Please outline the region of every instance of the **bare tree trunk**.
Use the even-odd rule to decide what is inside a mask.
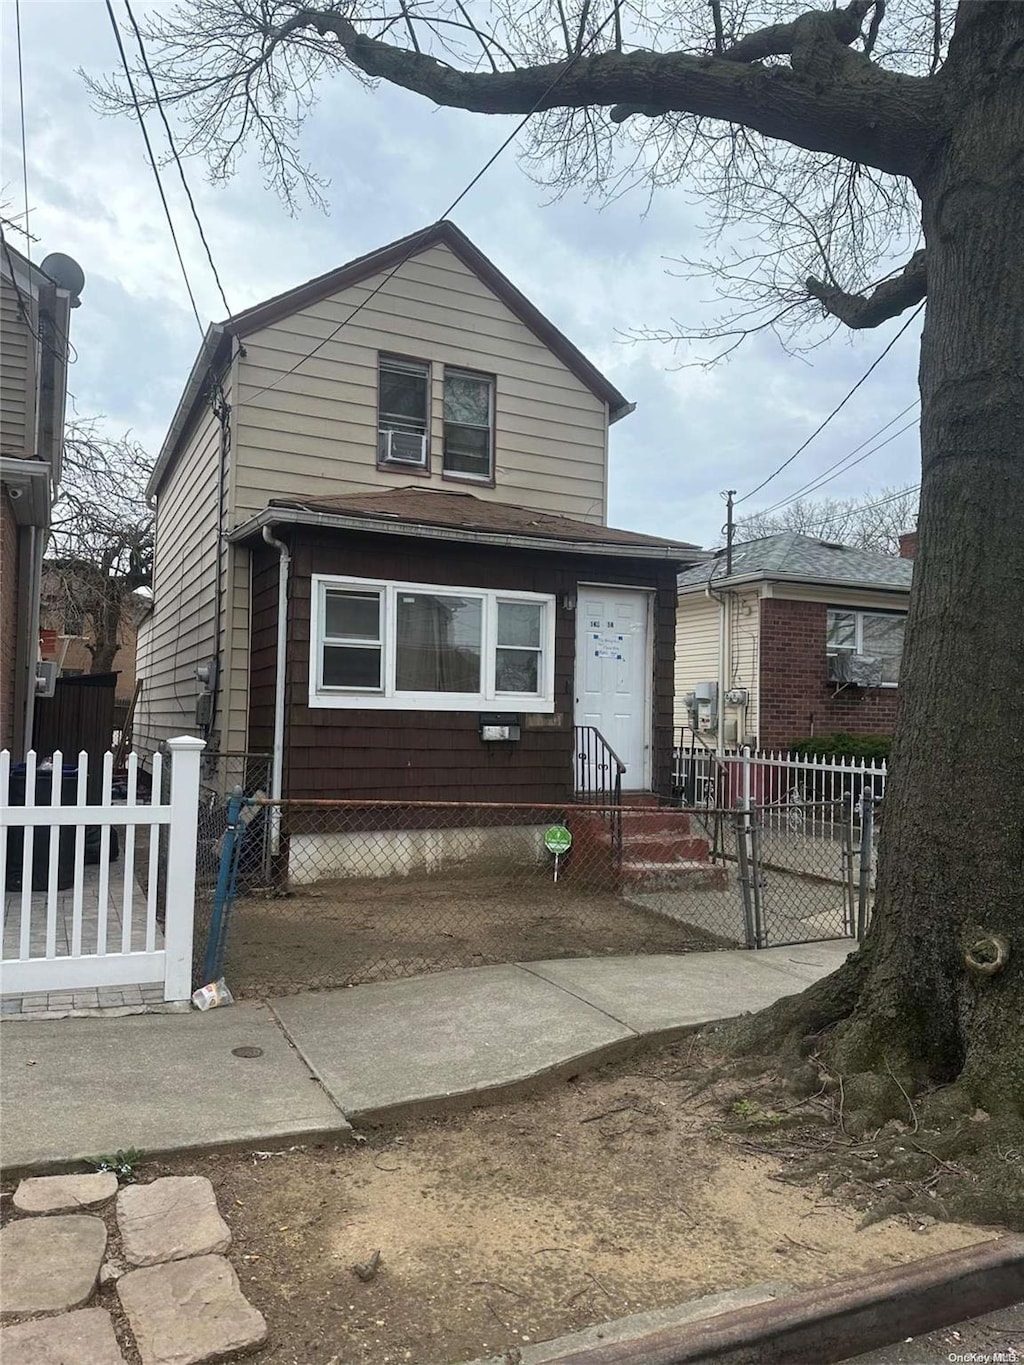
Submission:
[[[901,684],[902,715],[894,745],[886,806],[876,921],[865,955],[866,976],[855,1011],[836,1029],[829,1056],[838,1070],[855,1074],[892,1068],[919,1087],[958,1081],[965,1108],[977,1104],[994,1113],[1024,1115],[1024,518],[1024,272],[1019,261],[1024,234],[1024,5],[983,3],[967,8],[943,73],[958,112],[948,144],[918,182],[928,251],[928,301],[920,368],[923,474],[918,551]],[[992,976],[967,968],[964,956],[976,941],[1001,936],[1011,945],[1008,966]]]
[[[120,645],[120,631],[125,605],[125,597],[114,580],[107,578],[105,585],[105,592],[93,615],[94,639],[90,649],[92,661],[90,671],[97,674],[113,672],[115,659]]]

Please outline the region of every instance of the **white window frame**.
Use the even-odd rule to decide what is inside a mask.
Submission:
[[[826,616],[826,659],[836,657],[840,654],[866,654],[863,644],[864,616],[899,617],[906,623],[907,612],[889,611],[867,608],[857,608],[846,606],[828,606]],[[830,647],[827,643],[828,629],[827,617],[829,613],[839,613],[855,616],[855,640],[853,648]],[[895,689],[899,687],[899,682],[883,682],[875,685],[880,688]],[[902,670],[902,650],[899,662]]]
[[[311,575],[311,603],[308,694],[310,708],[452,711],[498,710],[536,714],[552,714],[555,709],[554,687],[556,595],[475,587],[318,574]],[[397,658],[397,595],[404,592],[472,597],[482,599],[482,689],[475,693],[398,692],[395,685]],[[382,597],[383,689],[363,690],[324,686],[322,679],[326,614],[326,594],[330,589],[380,592]],[[498,603],[526,603],[542,605],[540,679],[541,693],[499,692],[495,686]]]

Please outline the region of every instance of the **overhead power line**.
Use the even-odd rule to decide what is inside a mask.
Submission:
[[[20,122],[20,132],[24,204],[25,234],[27,243],[26,250],[27,257],[31,262],[31,248],[33,239],[30,230],[30,216],[27,161],[27,146],[23,67],[23,51],[21,25],[21,9],[20,0],[15,0],[16,39]]]
[[[874,441],[916,406],[920,400],[915,400],[852,450],[816,475],[790,495],[781,499],[777,503],[741,519],[741,522],[770,515],[779,510],[798,501],[809,492],[839,476],[862,461],[853,458],[867,445]],[[904,427],[897,435],[910,428]],[[868,455],[875,453],[869,450]]]
[[[749,499],[771,482],[798,457],[839,413],[869,377],[906,331],[924,307],[923,300],[864,373],[847,393],[840,402],[801,445],[769,475],[760,483],[741,498],[737,499],[737,503],[741,503]]]
[[[447,218],[480,181],[519,134],[554,89],[560,84],[618,14],[622,0],[616,0],[613,8],[584,45],[573,55],[555,78],[542,92],[532,106],[474,176],[434,222],[440,222]],[[374,288],[349,312],[347,316],[310,351],[301,356],[293,365],[270,382],[249,395],[250,401],[275,387],[313,357],[354,319],[390,281],[415,252],[411,246]]]
[[[201,335],[206,336],[179,243],[157,163],[127,59],[119,28],[110,0],[105,0],[105,5],[114,34],[122,66],[154,176],[168,226],[191,305]]]
[[[820,534],[844,518],[891,504],[907,496],[920,491],[920,484],[915,484],[898,490],[880,499],[863,504],[854,505],[821,522],[806,527],[802,533],[811,532]]]
[[[212,273],[214,278],[227,316],[231,315],[232,311],[228,301],[188,182],[160,96],[158,87],[146,53],[143,37],[135,18],[129,0],[124,0],[125,8],[135,36],[141,59],[152,89],[154,102],[164,127],[169,147],[175,164]]]

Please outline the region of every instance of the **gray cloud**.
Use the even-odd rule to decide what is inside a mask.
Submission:
[[[759,338],[715,371],[677,367],[687,355],[650,343],[628,345],[622,337],[629,329],[709,314],[706,285],[673,276],[672,258],[700,252],[697,218],[684,189],[659,192],[647,216],[642,193],[599,207],[573,192],[555,203],[518,168],[511,148],[453,215],[461,227],[639,406],[612,430],[610,518],[617,525],[709,543],[715,541],[724,513],[718,491],[730,485],[745,493],[795,449],[864,371],[899,324],[853,339],[841,334],[805,359],[789,357],[768,337]],[[137,129],[129,120],[100,118],[74,68],[108,71],[117,58],[102,6],[60,2],[23,7],[30,194],[36,258],[55,249],[77,256],[89,279],[72,335],[80,357],[70,380],[80,413],[102,413],[112,430],[131,428],[153,449],[159,444],[193,359],[198,336]],[[307,158],[331,179],[329,217],[310,209],[293,218],[262,185],[258,167],[247,159],[229,184],[209,185],[198,163],[188,164],[190,180],[233,310],[245,307],[433,220],[506,136],[514,122],[434,109],[405,92],[339,80],[328,88],[305,134]],[[916,396],[916,343],[909,333],[825,433],[746,510],[786,495],[869,436]],[[917,436],[911,431],[822,491],[843,497],[918,478]],[[19,209],[21,179],[11,5],[4,8],[3,197]],[[224,314],[173,169],[163,176],[203,320]]]

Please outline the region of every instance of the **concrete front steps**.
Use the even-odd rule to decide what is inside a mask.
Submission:
[[[615,866],[613,826],[609,811],[595,812],[582,807],[569,818],[574,837],[574,854],[566,873],[595,881],[606,878],[624,893],[727,889],[728,879],[725,867],[711,862],[709,840],[693,830],[691,816],[682,810],[656,805],[657,797],[647,794],[627,794],[622,798],[626,808],[620,815],[622,836],[621,859]]]

